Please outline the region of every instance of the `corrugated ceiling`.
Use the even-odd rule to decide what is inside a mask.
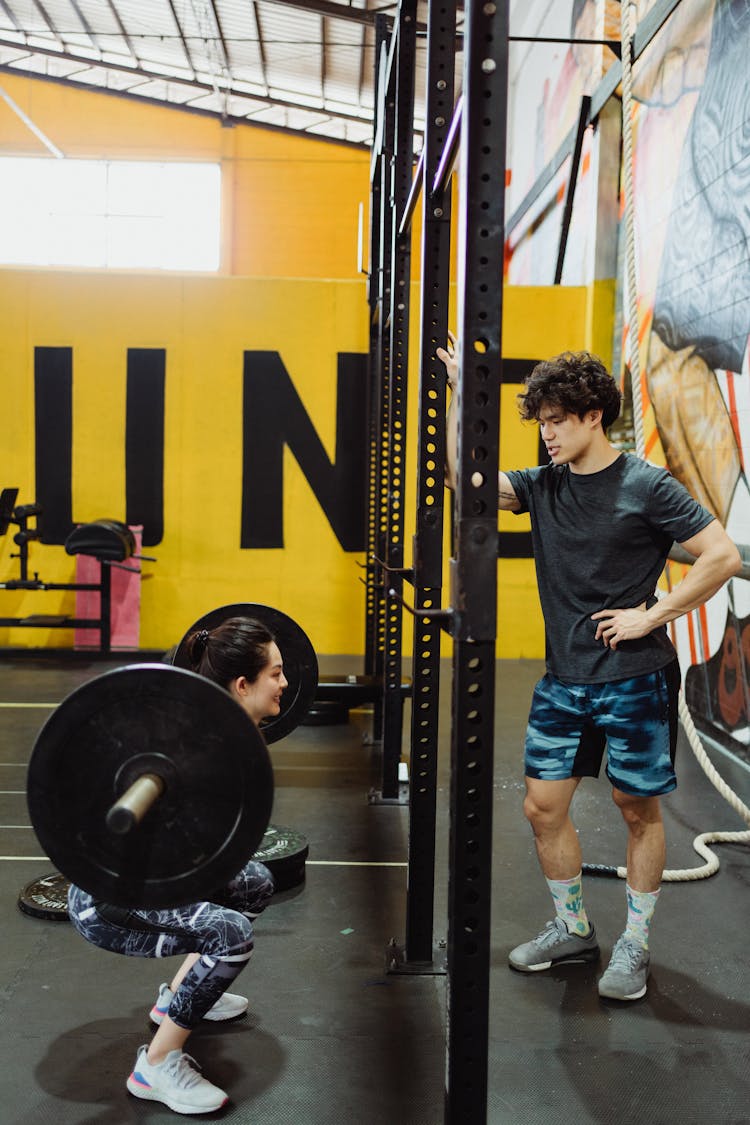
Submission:
[[[153,100],[237,120],[368,146],[373,134],[375,15],[379,12],[393,19],[398,7],[392,0],[0,0],[0,86],[3,72],[28,73],[72,85],[102,89],[127,97]],[[425,37],[418,35],[415,122],[418,134],[423,122]],[[424,30],[427,3],[420,0],[417,17]]]

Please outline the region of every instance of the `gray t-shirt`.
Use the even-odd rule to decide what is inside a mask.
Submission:
[[[624,679],[658,670],[677,657],[664,626],[637,640],[621,642],[614,651],[594,639],[598,622],[590,620],[593,613],[606,608],[629,608],[654,604],[656,584],[673,541],[683,542],[701,531],[715,518],[666,470],[623,452],[608,468],[593,474],[573,474],[568,466],[549,465],[506,473],[524,512],[530,513],[537,582],[545,622],[547,670],[568,683],[599,683]]]

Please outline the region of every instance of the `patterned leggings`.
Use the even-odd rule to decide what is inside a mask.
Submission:
[[[252,919],[266,908],[275,887],[271,873],[262,863],[250,861],[226,887],[212,896],[212,901],[204,901],[169,910],[133,910],[110,906],[94,900],[90,894],[73,885],[69,887],[68,900],[70,920],[77,931],[90,943],[109,951],[135,957],[158,958],[181,954],[200,953],[200,958],[185,976],[173,997],[168,1012],[170,1019],[184,1030],[194,1028],[242,970],[251,956],[253,945]]]

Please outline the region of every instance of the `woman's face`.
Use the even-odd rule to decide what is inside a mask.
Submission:
[[[281,653],[276,643],[272,642],[267,646],[267,662],[253,682],[248,681],[245,677],[240,677],[232,683],[230,691],[257,725],[264,719],[279,715],[281,707],[281,697],[288,683],[284,675]]]

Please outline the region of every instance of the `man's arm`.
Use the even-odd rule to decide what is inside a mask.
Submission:
[[[448,350],[441,348],[436,349],[436,355],[445,365],[451,396],[446,419],[446,458],[445,481],[447,487],[455,491],[457,475],[457,429],[456,392],[458,376],[458,344],[453,334],[449,333],[451,343]],[[516,511],[520,509],[520,503],[506,474],[498,472],[498,508],[502,510]]]
[[[595,640],[601,639],[605,646],[615,649],[619,642],[645,636],[655,628],[678,618],[703,604],[718,591],[727,580],[740,571],[742,562],[739,552],[718,520],[713,520],[703,530],[680,545],[696,559],[686,576],[673,591],[661,598],[649,609],[620,609],[602,610],[592,615],[592,620],[598,621]]]

